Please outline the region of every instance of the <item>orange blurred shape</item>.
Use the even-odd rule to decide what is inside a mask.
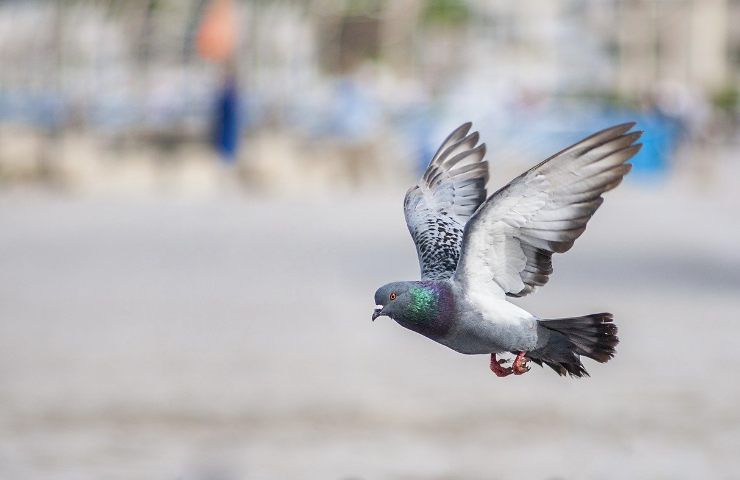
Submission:
[[[226,62],[233,57],[236,45],[236,17],[232,0],[212,0],[206,10],[199,28],[197,38],[197,51],[203,58],[217,62]]]

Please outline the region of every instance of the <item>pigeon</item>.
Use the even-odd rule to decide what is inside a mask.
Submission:
[[[561,376],[581,377],[589,376],[580,359],[585,356],[603,364],[613,358],[618,341],[617,328],[610,313],[543,320],[508,301],[508,297],[524,297],[547,283],[552,272],[552,254],[567,252],[585,229],[588,221],[603,202],[603,194],[617,186],[631,169],[630,159],[640,150],[641,131],[631,131],[635,122],[617,125],[598,132],[562,150],[528,170],[488,197],[486,187],[490,175],[485,144],[479,144],[479,132],[468,133],[473,125],[469,122],[455,129],[442,143],[419,182],[406,192],[404,203],[405,219],[418,254],[421,280],[388,283],[376,290],[372,321],[386,315],[402,326],[463,354],[490,354],[490,368],[496,376],[521,375],[530,370],[529,362],[550,367]],[[514,360],[497,359],[497,355],[509,352]]]

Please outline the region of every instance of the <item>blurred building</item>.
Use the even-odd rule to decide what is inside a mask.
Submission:
[[[236,2],[239,30],[236,66],[242,92],[243,132],[256,138],[245,145],[244,163],[264,161],[258,147],[283,151],[295,162],[310,162],[311,145],[319,142],[334,147],[338,165],[363,157],[388,160],[387,150],[398,152],[390,161],[406,158],[423,159],[444,130],[464,119],[473,118],[504,154],[516,148],[526,160],[553,146],[547,132],[577,136],[585,129],[654,105],[696,131],[709,130],[717,111],[724,135],[737,129],[740,68],[740,0],[559,0],[555,1],[417,0],[386,2],[364,0],[256,1]],[[176,158],[172,150],[191,145],[203,157],[214,90],[220,81],[219,70],[196,57],[193,38],[208,1],[143,0],[124,2],[83,0],[51,1],[0,1],[0,114],[0,139],[25,133],[47,143],[19,149],[0,144],[0,176],[31,150],[37,158],[27,165],[47,164],[59,155],[58,136],[72,132],[104,141],[109,157],[127,146],[150,146],[153,158]],[[524,124],[539,141],[529,152],[515,133]],[[362,161],[351,167],[335,169],[338,175],[362,176]],[[271,169],[270,162],[256,169]],[[604,114],[607,107],[619,110]]]

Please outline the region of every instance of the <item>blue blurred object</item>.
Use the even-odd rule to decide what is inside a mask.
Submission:
[[[51,90],[39,92],[22,91],[10,92],[0,91],[0,120],[21,122],[36,126],[45,130],[53,130],[61,127],[68,117],[69,113],[69,106],[67,100],[59,93]]]
[[[637,122],[633,130],[643,130],[641,141],[643,149],[629,161],[634,166],[628,179],[660,179],[667,175],[671,167],[671,157],[678,148],[685,128],[681,119],[665,112],[654,106],[639,110],[605,107],[594,105],[585,108],[581,107],[574,108],[564,104],[558,104],[557,108],[544,112],[539,112],[533,117],[525,115],[510,124],[514,126],[511,136],[516,139],[515,132],[525,132],[529,137],[537,139],[542,151],[538,152],[540,156],[546,156],[568,145],[576,142],[604,128],[631,121]]]
[[[342,77],[333,85],[332,94],[332,99],[328,106],[325,119],[319,127],[320,134],[342,139],[351,142],[369,141],[382,121],[382,107],[370,90],[352,77]]]
[[[415,172],[420,175],[424,173],[433,155],[436,151],[437,146],[436,144],[440,139],[434,138],[433,131],[434,120],[429,107],[421,105],[415,105],[407,108],[396,118],[396,122],[406,141],[410,146],[413,153]]]
[[[638,116],[638,128],[644,131],[642,139],[643,149],[632,161],[634,171],[639,174],[659,175],[667,173],[670,166],[670,157],[675,151],[681,139],[681,134],[684,129],[679,119],[665,114],[657,109],[652,109]]]
[[[240,124],[238,85],[235,77],[230,74],[226,79],[217,99],[214,118],[213,131],[213,141],[216,149],[223,160],[228,163],[233,163],[236,158],[239,145],[239,122]]]
[[[667,114],[655,106],[642,111],[624,110],[610,110],[604,113],[602,117],[597,117],[597,121],[605,126],[630,121],[637,121],[636,129],[644,132],[641,138],[643,148],[630,162],[633,166],[631,178],[639,177],[655,179],[665,177],[671,167],[670,162],[671,156],[676,150],[680,142],[684,128],[680,119]]]

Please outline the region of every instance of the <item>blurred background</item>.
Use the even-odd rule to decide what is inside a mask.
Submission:
[[[343,0],[281,1],[255,0],[0,0],[0,479],[507,479],[652,479],[739,478],[740,319],[740,1],[736,0]],[[623,340],[616,358],[607,365],[587,364],[593,378],[575,381],[537,368],[523,377],[500,379],[490,374],[487,357],[458,355],[388,321],[370,322],[375,288],[389,281],[418,278],[416,255],[404,223],[401,199],[449,130],[470,119],[488,146],[492,191],[533,164],[596,130],[624,121],[637,120],[644,144],[624,185],[612,192],[573,251],[554,260],[555,274],[545,289],[515,302],[545,318],[613,311]]]

